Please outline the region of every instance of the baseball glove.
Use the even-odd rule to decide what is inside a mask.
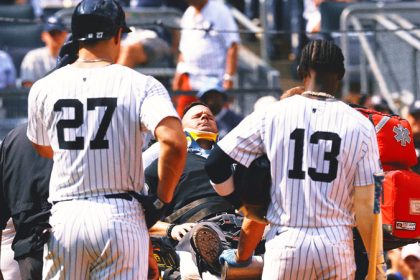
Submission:
[[[263,155],[252,162],[248,169],[241,165],[237,165],[234,172],[234,179],[235,191],[239,197],[243,205],[239,209],[244,215],[246,217],[253,220],[264,223],[268,223],[266,216],[270,199],[271,176],[270,169],[270,163],[266,155]]]

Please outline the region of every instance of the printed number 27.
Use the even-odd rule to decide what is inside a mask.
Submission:
[[[74,108],[74,119],[63,119],[57,122],[57,135],[60,149],[73,150],[80,150],[84,148],[84,137],[76,136],[74,141],[66,141],[64,138],[64,129],[77,128],[83,124],[83,116],[84,112],[83,107],[83,103],[77,99],[59,99],[54,105],[54,112],[60,112],[64,108]],[[98,130],[94,139],[90,141],[90,149],[109,149],[109,142],[105,138],[106,132],[109,126],[114,112],[117,105],[117,98],[87,98],[87,111],[93,110],[97,107],[106,107],[104,115],[100,123]]]
[[[338,134],[330,132],[318,131],[310,135],[310,144],[318,144],[320,140],[331,141],[331,150],[327,152],[326,150],[324,153],[324,161],[329,161],[329,168],[327,173],[316,172],[316,168],[310,167],[308,169],[308,174],[311,179],[315,181],[326,182],[331,182],[335,179],[337,175],[338,163],[337,157],[340,151],[341,139]],[[294,179],[305,179],[305,173],[302,169],[303,154],[304,144],[304,139],[305,129],[296,129],[290,134],[290,139],[295,140],[294,156],[293,169],[289,170],[288,174],[289,178]]]

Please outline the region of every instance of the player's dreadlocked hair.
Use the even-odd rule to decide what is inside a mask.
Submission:
[[[340,48],[331,41],[323,40],[314,40],[307,44],[304,48],[301,56],[300,63],[298,67],[298,74],[301,79],[309,75],[309,69],[312,69],[320,73],[335,73],[339,74],[341,79],[345,72],[344,65],[344,57]]]

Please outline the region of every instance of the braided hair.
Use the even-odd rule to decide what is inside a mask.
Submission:
[[[338,74],[340,79],[343,77],[345,71],[344,66],[344,57],[340,48],[331,41],[323,40],[315,40],[308,43],[304,48],[301,57],[297,72],[301,79],[308,77],[310,69],[314,70],[319,73],[334,73]]]

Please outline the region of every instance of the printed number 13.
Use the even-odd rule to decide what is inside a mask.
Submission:
[[[311,179],[315,181],[326,182],[331,182],[335,179],[337,175],[338,163],[337,157],[340,151],[341,139],[338,134],[332,132],[318,131],[313,133],[310,137],[310,144],[319,144],[319,140],[324,140],[332,142],[330,151],[324,151],[324,161],[329,161],[329,168],[327,173],[316,172],[316,168],[310,167],[308,169],[308,174]],[[305,171],[303,171],[303,158],[304,140],[305,130],[298,128],[291,133],[290,138],[295,141],[294,155],[293,162],[293,169],[289,170],[288,174],[289,178],[294,179],[305,179]]]

